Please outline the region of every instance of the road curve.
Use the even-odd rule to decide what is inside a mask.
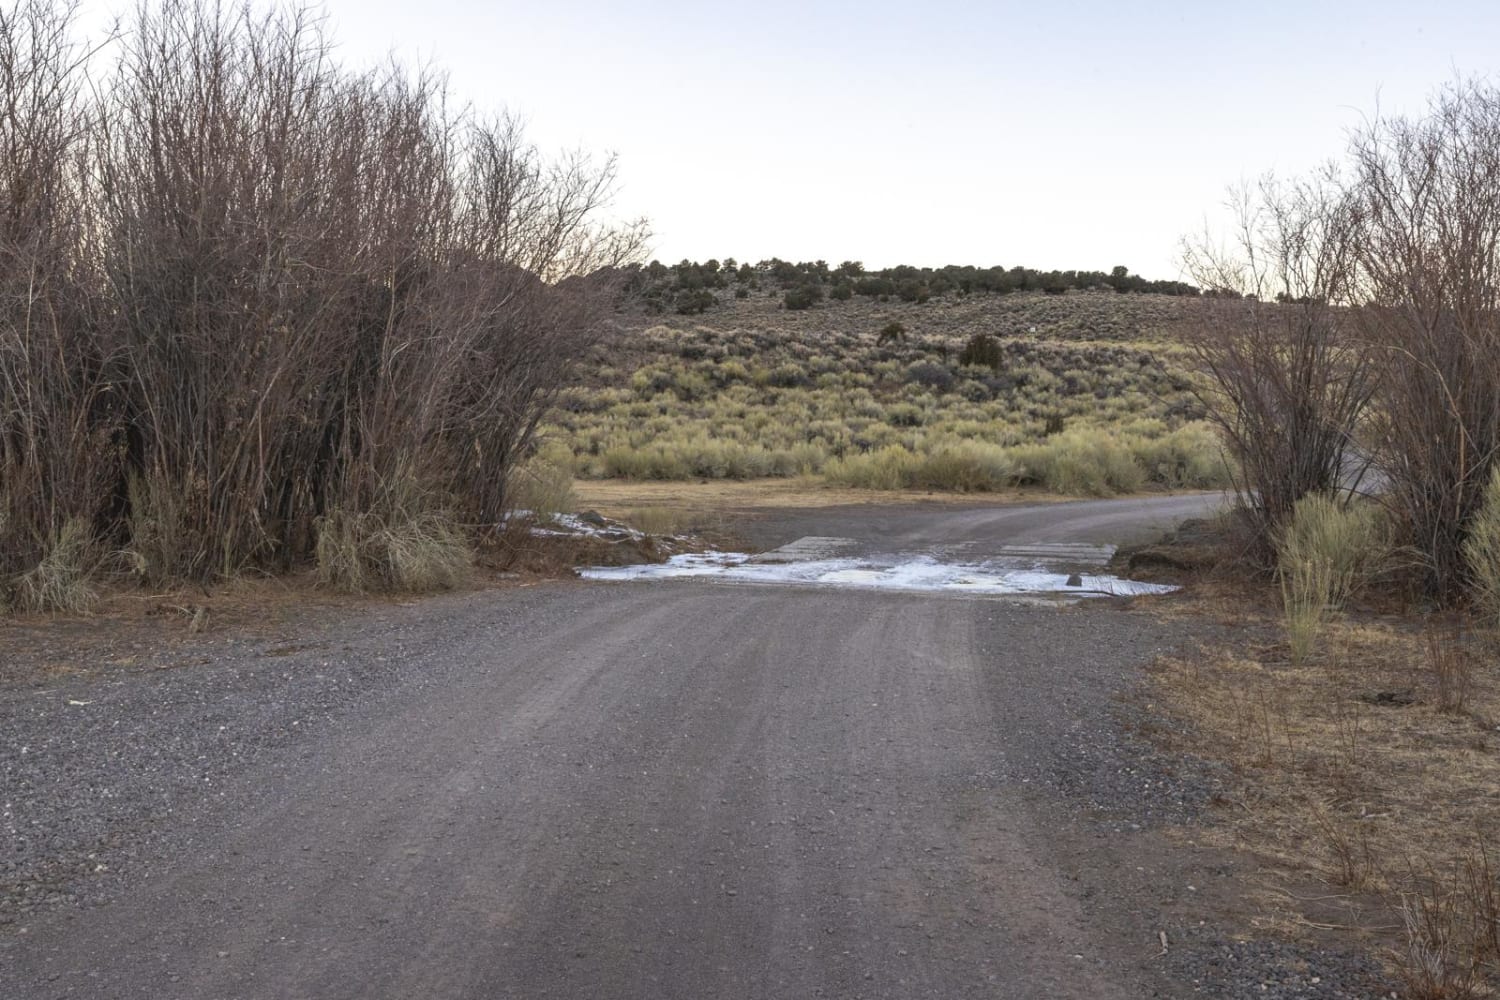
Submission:
[[[1023,607],[991,600],[675,583],[558,585],[536,602],[535,621],[502,631],[486,624],[505,591],[429,601],[406,617],[401,637],[412,664],[391,690],[353,706],[338,724],[261,761],[237,779],[242,795],[160,821],[184,824],[183,847],[96,907],[54,907],[0,938],[6,997],[476,998],[1123,997],[1151,995],[1138,960],[1155,948],[1154,929],[1100,922],[1052,857],[1053,813],[1038,805],[1036,777],[1091,740],[1123,675],[1171,642],[1168,627],[1136,615]],[[930,544],[1040,515],[970,511],[943,527],[907,523],[901,545]],[[1107,504],[1068,512],[1101,532],[1115,527]]]
[[[966,507],[947,504],[916,507],[834,507],[781,512],[742,524],[742,532],[759,547],[773,548],[802,536],[833,535],[852,538],[867,552],[960,552],[973,561],[982,561],[1017,543],[1085,543],[1123,545],[1148,542],[1185,519],[1210,516],[1227,502],[1222,493],[1187,493],[1118,499],[1046,502],[1035,504]]]

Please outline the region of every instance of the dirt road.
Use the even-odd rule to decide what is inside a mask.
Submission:
[[[220,641],[188,666],[5,691],[5,814],[17,856],[66,847],[66,814],[47,824],[49,800],[79,786],[145,804],[99,835],[100,887],[14,914],[0,931],[0,993],[7,997],[280,998],[1128,997],[1189,995],[1201,988],[1160,957],[1164,920],[1189,922],[1220,869],[1165,860],[1150,826],[1197,793],[1158,771],[1116,724],[1112,699],[1144,661],[1187,636],[1149,616],[1105,607],[1037,608],[997,600],[672,582],[570,585],[448,596],[295,637],[302,645]],[[154,754],[144,776],[130,769],[140,754]]]
[[[942,552],[972,561],[987,559],[1011,545],[1038,543],[1089,543],[1121,546],[1149,541],[1184,519],[1208,516],[1225,502],[1221,494],[1197,493],[1176,495],[999,506],[957,506],[951,503],[899,507],[895,506],[824,507],[794,511],[779,511],[743,522],[739,530],[760,547],[771,548],[807,535],[837,535],[856,539],[866,551]]]

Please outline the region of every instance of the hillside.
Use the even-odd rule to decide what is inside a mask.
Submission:
[[[1211,487],[1226,479],[1217,443],[1179,365],[1181,332],[1192,322],[1196,300],[1175,296],[1074,290],[1065,294],[949,295],[920,303],[868,298],[832,299],[808,309],[786,309],[780,289],[737,298],[724,293],[701,315],[651,313],[637,304],[619,316],[619,331],[587,355],[577,385],[564,391],[547,419],[543,454],[586,478],[680,479],[815,475],[847,486],[979,490],[1035,485],[1060,492],[1102,494],[1156,487]]]

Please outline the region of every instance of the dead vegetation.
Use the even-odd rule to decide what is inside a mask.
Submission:
[[[1154,698],[1180,723],[1159,735],[1172,750],[1228,764],[1235,780],[1200,837],[1208,842],[1247,851],[1260,869],[1252,896],[1260,925],[1297,935],[1311,930],[1340,932],[1384,955],[1415,997],[1472,997],[1500,984],[1493,941],[1496,893],[1492,846],[1500,829],[1500,684],[1491,647],[1451,615],[1414,624],[1398,614],[1378,614],[1368,609],[1329,621],[1310,655],[1295,661],[1271,601],[1258,608],[1239,595],[1212,596],[1207,586],[1189,614],[1217,614],[1233,621],[1244,642],[1159,661],[1153,671]]]
[[[242,571],[285,572],[324,557],[323,580],[336,587],[443,587],[455,579],[459,555],[505,515],[511,466],[527,453],[535,425],[574,360],[603,328],[619,281],[612,267],[636,257],[644,232],[597,221],[615,176],[612,161],[542,157],[512,120],[485,118],[454,98],[438,74],[388,66],[361,73],[338,66],[324,21],[308,8],[172,0],[140,5],[94,61],[73,31],[73,5],[17,0],[0,7],[0,362],[0,603],[74,610],[87,602],[79,582],[100,566],[145,581],[214,581]]]
[[[1242,507],[1254,527],[1255,554],[1268,566],[1274,563],[1272,548],[1298,502],[1312,493],[1336,498],[1353,485],[1346,474],[1356,459],[1355,430],[1375,388],[1375,365],[1355,332],[1351,311],[1335,306],[1348,302],[1354,267],[1356,234],[1349,196],[1330,179],[1316,178],[1290,185],[1267,176],[1256,188],[1236,195],[1236,229],[1231,249],[1220,249],[1208,238],[1188,245],[1187,261],[1196,278],[1215,292],[1201,301],[1199,321],[1186,338],[1203,379],[1196,387],[1200,401],[1227,441]]]

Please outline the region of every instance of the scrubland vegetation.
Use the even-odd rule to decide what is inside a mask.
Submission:
[[[833,484],[878,489],[989,491],[1029,485],[1069,494],[1108,495],[1149,487],[1209,488],[1229,482],[1222,449],[1182,368],[1182,327],[1192,321],[1186,300],[1162,295],[1085,291],[988,294],[952,290],[923,302],[833,299],[807,311],[788,310],[774,293],[748,298],[721,297],[701,316],[660,315],[639,308],[623,317],[623,330],[593,350],[579,384],[563,392],[548,419],[545,460],[589,478],[694,479],[818,476]]]
[[[612,185],[613,163],[575,155],[549,161],[528,144],[515,124],[466,110],[436,75],[393,67],[357,73],[339,67],[321,20],[303,10],[242,8],[180,0],[143,5],[97,56],[73,31],[71,5],[19,0],[0,10],[0,501],[0,603],[35,609],[87,607],[93,578],[108,573],[152,583],[214,579],[248,569],[278,570],[314,561],[328,584],[350,589],[442,586],[467,567],[470,546],[504,517],[508,476],[572,359],[592,341],[613,308],[621,266],[636,259],[644,232],[595,221]]]

